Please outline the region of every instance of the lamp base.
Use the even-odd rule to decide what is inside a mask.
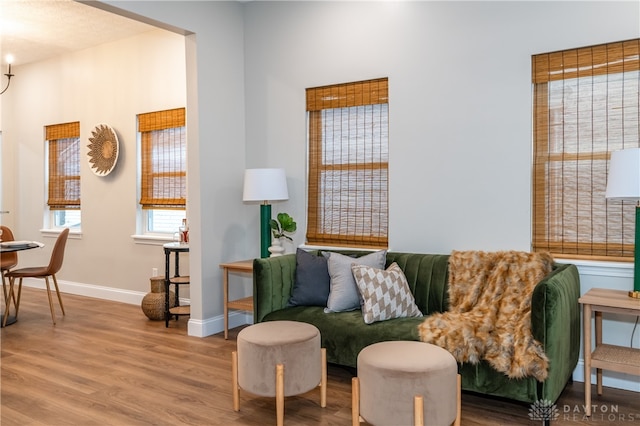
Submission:
[[[629,291],[628,296],[632,298],[640,299],[640,291]]]
[[[271,205],[266,203],[260,205],[261,229],[261,258],[268,258],[270,253],[268,249],[271,243],[271,230],[270,226],[271,214]]]

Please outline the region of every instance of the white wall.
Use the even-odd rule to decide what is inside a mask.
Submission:
[[[639,37],[638,3],[582,2],[250,2],[245,7],[247,166],[285,166],[290,180],[290,201],[273,207],[291,212],[305,230],[305,87],[387,76],[390,88],[390,215],[389,238],[391,250],[446,253],[453,249],[531,249],[531,54]],[[296,243],[304,243],[304,232],[296,233]]]

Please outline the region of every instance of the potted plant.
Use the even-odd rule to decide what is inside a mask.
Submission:
[[[273,257],[283,255],[284,249],[281,244],[281,238],[285,238],[293,242],[293,239],[285,233],[291,233],[295,232],[297,228],[297,224],[289,214],[285,213],[278,213],[276,219],[270,219],[270,226],[273,237],[272,246],[268,248],[272,258]]]

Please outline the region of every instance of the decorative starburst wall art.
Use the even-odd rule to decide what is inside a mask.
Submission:
[[[105,124],[98,124],[92,132],[93,137],[89,138],[90,143],[86,146],[90,149],[87,154],[90,167],[94,174],[101,176],[107,176],[115,167],[119,153],[119,142],[116,132],[109,126]]]

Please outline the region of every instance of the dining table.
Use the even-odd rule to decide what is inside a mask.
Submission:
[[[15,252],[43,247],[45,244],[35,241],[5,241],[0,243],[0,254],[5,253]],[[9,314],[8,318],[6,322],[6,326],[14,324],[17,320],[17,316]],[[5,309],[9,309],[10,297],[11,292],[5,292]],[[5,313],[3,310],[0,314],[0,326],[2,326],[2,319]]]
[[[8,241],[6,242],[0,242],[0,253],[6,253],[19,251],[26,250],[43,247],[44,244],[34,241]]]

